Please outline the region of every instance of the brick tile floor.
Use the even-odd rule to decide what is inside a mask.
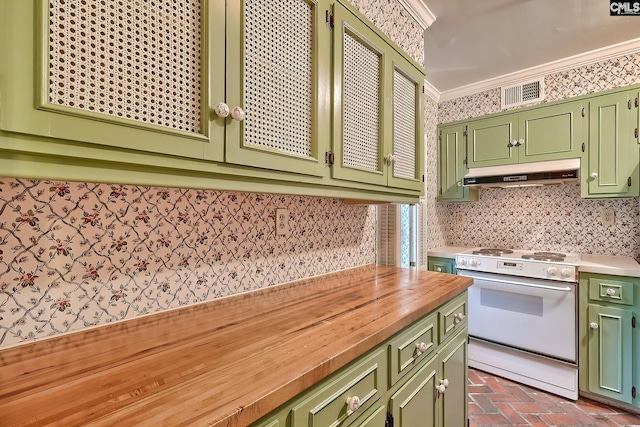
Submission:
[[[633,426],[640,427],[640,416],[596,402],[582,398],[576,402],[523,385],[474,369],[469,369],[469,383],[468,387],[469,397],[468,409],[470,421],[470,427],[519,426],[541,427],[558,426],[566,427],[573,426]]]

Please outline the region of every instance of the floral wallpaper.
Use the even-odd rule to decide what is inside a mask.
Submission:
[[[578,185],[499,189],[480,189],[480,202],[470,203],[436,203],[437,192],[429,190],[436,186],[436,175],[429,173],[428,194],[428,214],[429,218],[428,247],[433,248],[445,245],[476,246],[498,245],[524,249],[540,249],[638,257],[640,250],[640,239],[638,219],[640,212],[637,199],[584,200],[580,198]],[[545,102],[569,98],[624,86],[640,83],[640,54],[631,54],[545,76]],[[444,123],[476,117],[500,111],[500,89],[493,89],[484,92],[440,103],[437,112],[438,123]],[[600,207],[613,207],[616,217],[614,227],[603,226],[599,218]],[[437,150],[437,141],[434,133],[433,138],[427,137],[427,150],[434,157]],[[435,161],[429,159],[432,168]]]
[[[376,222],[375,207],[348,205],[337,199],[87,183],[8,179],[0,179],[0,348],[97,325],[105,324],[339,270],[375,262]],[[290,233],[284,237],[274,234],[276,208],[289,209]]]
[[[417,62],[424,66],[424,31],[418,23],[409,13],[402,4],[395,0],[349,0],[353,5],[386,35],[406,52]]]

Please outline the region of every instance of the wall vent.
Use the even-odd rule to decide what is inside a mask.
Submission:
[[[501,108],[504,109],[533,103],[539,101],[543,101],[544,97],[544,79],[542,76],[540,79],[533,81],[505,87],[501,87]]]

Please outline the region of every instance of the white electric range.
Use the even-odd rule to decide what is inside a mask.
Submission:
[[[475,283],[469,288],[469,366],[524,383],[574,400],[578,398],[577,341],[577,291],[579,254],[488,248],[478,248],[456,254],[457,275],[472,277]]]

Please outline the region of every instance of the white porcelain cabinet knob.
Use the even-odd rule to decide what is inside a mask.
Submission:
[[[454,318],[459,322],[463,321],[465,319],[465,315],[462,313],[458,313],[454,315]]]
[[[223,102],[220,102],[214,107],[214,111],[218,116],[223,118],[227,117],[230,113],[230,109],[229,109],[228,105]]]
[[[428,345],[424,342],[419,342],[421,343],[416,343],[416,347],[418,355],[419,355],[427,351],[428,347]]]
[[[234,120],[238,121],[242,121],[246,117],[246,113],[239,107],[234,107],[231,112],[231,115]]]
[[[361,403],[359,397],[355,396],[351,397],[347,397],[346,399],[346,403],[350,413],[352,413],[358,410],[360,406]]]
[[[595,322],[591,322],[590,324],[590,328],[593,329],[598,329],[599,325]]]
[[[608,288],[606,292],[608,296],[614,296],[616,292],[615,291],[614,289],[610,288]]]
[[[510,145],[512,146],[516,146],[518,145],[518,141],[516,140],[512,140],[511,142],[510,140]]]
[[[526,142],[525,141],[524,139],[520,139],[518,142],[518,145],[522,145]]]
[[[598,173],[594,172],[593,171],[590,175],[591,180],[592,179],[594,179],[598,178]]]
[[[460,181],[458,181],[457,184],[458,187],[462,187],[462,182]]]

